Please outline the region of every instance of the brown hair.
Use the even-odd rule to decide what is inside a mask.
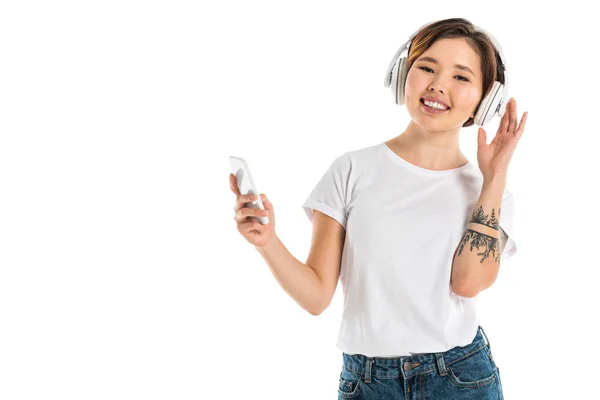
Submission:
[[[493,84],[497,80],[504,85],[505,82],[504,71],[501,58],[490,39],[484,32],[478,31],[476,27],[468,20],[463,18],[451,18],[432,23],[421,30],[412,40],[408,51],[407,66],[409,70],[415,61],[435,42],[440,39],[447,38],[465,38],[467,42],[479,56],[481,61],[482,83],[482,96],[478,103],[477,109],[485,96],[491,89]],[[474,125],[474,119],[470,117],[462,126],[466,127]]]

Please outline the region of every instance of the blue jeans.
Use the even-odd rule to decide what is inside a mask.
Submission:
[[[343,365],[339,380],[338,399],[386,400],[433,400],[442,399],[447,400],[488,399],[503,400],[503,395],[499,371],[491,353],[489,340],[480,325],[471,344],[462,347],[458,346],[442,353],[423,353],[401,357],[370,357],[360,354],[350,355],[343,352]]]

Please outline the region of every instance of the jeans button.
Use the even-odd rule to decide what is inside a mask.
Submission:
[[[405,362],[404,365],[404,369],[405,371],[409,371],[412,367],[411,363],[409,362]]]

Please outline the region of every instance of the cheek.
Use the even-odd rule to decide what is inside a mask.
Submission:
[[[482,93],[475,87],[469,84],[469,87],[464,87],[459,90],[455,90],[454,97],[456,102],[461,105],[461,108],[470,109],[477,106],[479,100]]]
[[[418,101],[419,99],[419,94],[425,92],[427,87],[427,83],[422,74],[417,74],[413,73],[413,68],[408,72],[405,86],[405,90],[406,102],[409,103],[415,100]],[[412,98],[416,97],[415,99]]]

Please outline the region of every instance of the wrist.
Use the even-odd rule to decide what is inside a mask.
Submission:
[[[256,246],[255,244],[255,249],[260,252],[267,252],[276,246],[279,239],[276,234],[274,230],[263,246]]]
[[[488,186],[497,187],[506,186],[507,179],[507,175],[504,173],[495,173],[488,176],[484,177],[483,182],[483,186]]]

